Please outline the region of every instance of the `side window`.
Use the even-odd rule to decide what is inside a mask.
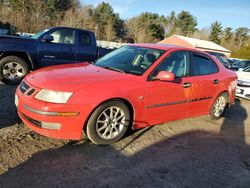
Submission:
[[[216,64],[208,57],[202,54],[197,53],[193,53],[193,55],[191,59],[191,76],[206,75],[213,74],[218,72],[218,68]]]
[[[54,37],[54,41],[53,39],[52,43],[69,44],[73,44],[74,43],[73,30],[65,29],[61,29],[56,31],[55,31],[50,34],[50,35]]]
[[[80,31],[79,32],[79,42],[81,46],[90,46],[91,44],[91,36],[88,32]]]
[[[171,72],[176,76],[174,77],[183,77],[188,76],[189,71],[189,52],[182,51],[178,51],[173,53],[162,61],[154,71],[152,75],[152,76],[156,76],[160,71],[164,71]]]

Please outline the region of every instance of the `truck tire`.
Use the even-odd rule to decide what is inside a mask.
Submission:
[[[2,58],[0,61],[0,78],[3,83],[15,85],[13,84],[19,84],[24,77],[29,73],[29,67],[27,63],[22,59],[16,56],[9,56]]]

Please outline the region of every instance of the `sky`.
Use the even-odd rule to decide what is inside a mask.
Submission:
[[[231,27],[235,29],[239,27],[246,27],[250,28],[250,0],[80,0],[81,4],[86,5],[91,5],[96,6],[100,3],[104,1],[109,3],[113,8],[114,12],[118,13],[122,19],[128,19],[134,16],[136,16],[143,12],[148,12],[157,13],[161,15],[167,16],[171,11],[175,11],[177,13],[181,12],[182,10],[189,11],[192,15],[196,17],[198,24],[199,29],[210,27],[211,23],[218,21],[222,24],[223,27]]]

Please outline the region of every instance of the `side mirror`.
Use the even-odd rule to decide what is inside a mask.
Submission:
[[[164,71],[160,71],[157,75],[157,76],[153,78],[156,80],[165,81],[169,81],[170,82],[175,80],[175,75],[171,72]]]
[[[42,41],[47,42],[52,42],[54,39],[55,38],[51,35],[45,35],[42,40]]]

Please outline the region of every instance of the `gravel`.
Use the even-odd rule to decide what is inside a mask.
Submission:
[[[70,141],[51,139],[38,135],[22,124],[17,115],[14,103],[14,93],[17,86],[8,86],[0,83],[0,187],[115,187],[186,187],[250,187],[250,119],[248,115],[250,111],[250,101],[238,99],[234,105],[226,111],[224,117],[217,121],[212,121],[208,116],[204,116],[171,122],[131,132],[122,140],[110,146],[95,146],[84,135],[81,141]]]

